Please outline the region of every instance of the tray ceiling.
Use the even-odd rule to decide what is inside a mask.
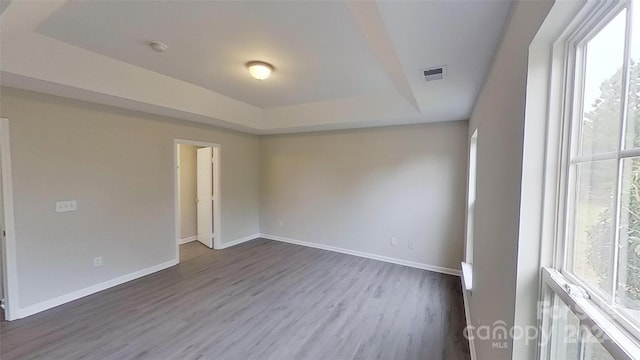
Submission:
[[[45,2],[12,2],[3,10],[0,59],[2,63],[1,84],[217,125],[254,133],[277,133],[458,120],[468,118],[497,45],[510,5],[507,1],[284,2],[276,1],[247,2],[200,1],[49,1]],[[276,67],[272,78],[258,82],[249,76],[244,65],[251,60],[267,61]],[[446,64],[447,73],[443,80],[425,82],[419,69]],[[153,40],[165,42],[170,48],[162,53],[152,51],[147,44]]]

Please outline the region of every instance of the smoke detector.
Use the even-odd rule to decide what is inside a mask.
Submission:
[[[430,81],[443,79],[445,77],[446,73],[446,67],[444,64],[443,66],[439,66],[428,68],[422,69],[420,70],[423,76],[425,81]]]

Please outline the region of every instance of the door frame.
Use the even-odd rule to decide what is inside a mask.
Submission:
[[[174,159],[173,163],[174,181],[175,236],[176,252],[176,257],[179,262],[179,241],[181,236],[180,215],[179,175],[178,168],[179,158],[178,145],[189,145],[205,147],[211,147],[213,156],[213,192],[215,199],[213,209],[214,214],[213,219],[213,226],[214,230],[213,235],[214,239],[213,244],[215,249],[222,249],[221,234],[221,201],[222,197],[221,184],[221,145],[214,143],[202,141],[174,138]]]
[[[2,256],[4,295],[5,301],[4,306],[5,318],[10,321],[19,318],[18,313],[19,305],[17,288],[18,290],[15,224],[11,158],[10,153],[10,145],[9,120],[5,118],[0,118],[0,165],[2,168],[2,182],[3,202],[0,206],[4,206],[4,226],[6,234],[3,239],[0,235],[0,241],[2,248]]]

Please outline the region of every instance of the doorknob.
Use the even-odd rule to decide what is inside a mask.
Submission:
[[[197,198],[196,197],[195,202],[199,202],[199,199]]]

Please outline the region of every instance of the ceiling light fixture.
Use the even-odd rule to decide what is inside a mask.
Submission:
[[[271,74],[274,69],[272,65],[265,62],[259,61],[252,61],[246,64],[248,69],[251,76],[258,80],[263,80],[268,78]]]
[[[149,45],[154,51],[159,52],[164,52],[168,47],[166,44],[158,41],[152,41],[148,43],[150,44]]]

